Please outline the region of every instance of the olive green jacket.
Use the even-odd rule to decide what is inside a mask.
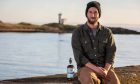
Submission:
[[[75,29],[72,35],[72,47],[74,55],[75,61],[76,59],[77,67],[78,69],[82,67],[87,63],[89,62],[92,63],[97,66],[104,67],[105,65],[105,63],[113,64],[114,63],[114,59],[116,50],[116,46],[114,40],[113,35],[110,29],[103,26],[99,24],[98,28],[98,32],[97,32],[95,37],[93,38],[95,39],[92,39],[89,33],[87,24],[83,24],[85,25],[81,25],[79,28]]]

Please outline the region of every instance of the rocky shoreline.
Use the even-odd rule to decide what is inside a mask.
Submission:
[[[77,26],[71,25],[65,25],[56,23],[52,23],[41,25],[37,25],[23,22],[16,24],[6,23],[0,22],[0,32],[36,32],[51,33],[72,33],[74,29],[80,26],[81,25],[75,25]],[[130,30],[125,28],[117,27],[107,27],[111,29],[114,34],[140,34],[140,32],[134,30]]]
[[[44,76],[34,77],[26,78],[18,79],[4,80],[0,81],[0,84],[79,84],[79,80],[78,82],[76,78],[74,81],[68,81],[66,77],[66,74],[58,74],[56,75]],[[136,65],[134,66],[129,66],[121,67],[117,67],[115,68],[115,72],[116,72],[121,82],[121,84],[140,84],[140,65]]]

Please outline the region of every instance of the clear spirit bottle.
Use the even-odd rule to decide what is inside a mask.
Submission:
[[[67,67],[67,79],[70,81],[74,80],[75,74],[74,69],[74,65],[72,63],[72,58],[70,58],[69,61],[69,65]]]

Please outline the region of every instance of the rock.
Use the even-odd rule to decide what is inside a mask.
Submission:
[[[136,65],[138,66],[131,66],[121,67],[115,68],[115,70],[122,84],[140,84],[140,65]]]
[[[26,78],[18,79],[4,80],[0,81],[0,84],[79,84],[79,80],[78,82],[76,77],[74,81],[68,81],[66,77],[66,74],[58,74],[56,75],[44,76],[34,77]],[[115,68],[115,72],[116,72],[121,82],[121,84],[140,84],[140,65],[136,65],[138,66],[133,66],[119,67]]]

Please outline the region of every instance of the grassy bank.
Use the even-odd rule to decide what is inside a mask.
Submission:
[[[76,29],[76,26],[69,25],[65,25],[54,23],[47,24],[41,25],[37,25],[23,22],[16,24],[6,23],[2,23],[1,21],[0,26],[0,32],[44,32],[59,33],[72,32],[75,27]]]
[[[32,24],[24,22],[19,23],[15,24],[7,23],[0,22],[0,32],[43,32],[58,33],[69,33],[73,32],[74,29],[79,27],[81,25],[64,25],[56,23],[52,23],[40,25]],[[119,27],[109,27],[112,31],[114,34],[140,34],[140,32],[139,32],[132,30],[127,29]]]

